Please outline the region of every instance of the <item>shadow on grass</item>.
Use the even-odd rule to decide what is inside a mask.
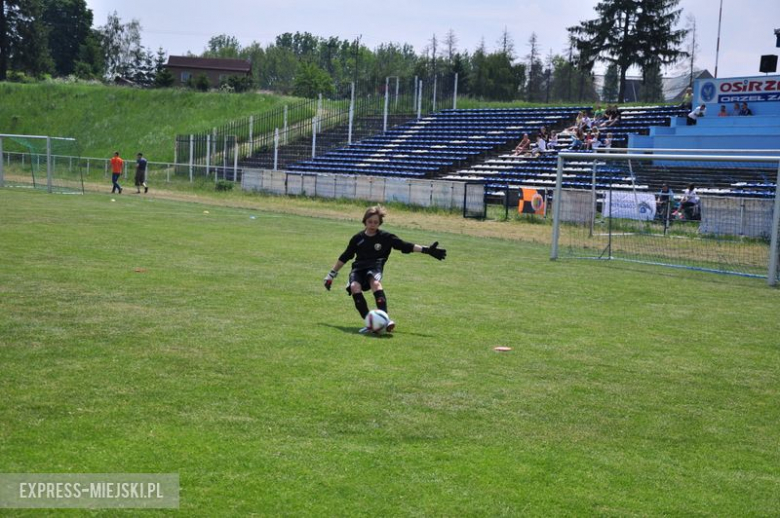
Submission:
[[[342,331],[347,334],[350,334],[364,336],[371,338],[386,339],[392,338],[393,334],[388,333],[382,334],[369,333],[361,335],[356,327],[352,326],[338,326],[326,323],[320,323],[319,325]]]
[[[338,326],[326,323],[319,323],[319,325],[342,331],[347,334],[351,334],[365,336],[369,338],[386,339],[390,339],[399,333],[396,331],[392,333],[387,333],[379,335],[378,334],[370,333],[362,335],[358,332],[358,328],[350,326]],[[408,336],[413,336],[427,338],[433,338],[433,335],[421,333],[405,332],[401,331],[401,335]]]

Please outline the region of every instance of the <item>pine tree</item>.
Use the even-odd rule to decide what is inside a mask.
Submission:
[[[537,37],[536,33],[532,33],[529,39],[529,53],[526,57],[527,76],[526,87],[526,100],[530,102],[539,102],[545,99],[545,95],[544,88],[545,84],[544,69],[541,60]]]
[[[682,10],[676,8],[681,0],[602,0],[595,7],[598,18],[583,22],[580,26],[568,28],[574,38],[583,63],[593,63],[598,60],[616,64],[619,72],[619,82],[618,101],[623,102],[625,98],[626,74],[631,65],[642,67],[652,61],[657,61],[662,65],[669,65],[687,54],[678,48],[688,32],[684,29],[674,29]]]

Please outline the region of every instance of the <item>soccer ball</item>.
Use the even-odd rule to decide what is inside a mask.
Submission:
[[[365,319],[365,324],[369,331],[377,334],[381,334],[385,331],[390,319],[389,315],[384,311],[376,309],[369,312]]]

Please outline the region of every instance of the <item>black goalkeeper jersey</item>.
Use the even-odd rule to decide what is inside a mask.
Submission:
[[[382,268],[393,248],[399,250],[403,253],[412,253],[414,244],[402,240],[395,235],[391,233],[380,230],[375,235],[371,236],[366,235],[364,231],[359,232],[351,238],[347,247],[344,252],[340,255],[339,260],[346,264],[355,256],[355,260],[352,266],[353,269],[364,269],[374,267]]]

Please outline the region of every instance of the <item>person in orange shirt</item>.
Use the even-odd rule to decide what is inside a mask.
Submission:
[[[116,151],[110,161],[112,170],[112,193],[117,192],[120,194],[122,193],[122,187],[119,185],[118,180],[123,171],[124,161]]]

